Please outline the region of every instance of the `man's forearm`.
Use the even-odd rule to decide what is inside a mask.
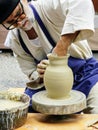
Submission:
[[[74,41],[79,33],[79,31],[75,32],[77,33],[72,34],[68,34],[61,36],[60,40],[58,41],[56,46],[53,50],[53,52],[57,54],[59,56],[63,56],[67,54],[68,48],[71,44],[73,41],[74,43]]]

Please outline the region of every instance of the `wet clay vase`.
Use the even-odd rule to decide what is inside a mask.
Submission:
[[[48,97],[56,99],[63,98],[68,98],[70,96],[70,92],[72,88],[73,84],[73,75],[72,71],[68,65],[68,59],[69,55],[59,57],[51,53],[49,54],[48,55],[49,65],[47,66],[44,76],[44,83],[48,96]]]

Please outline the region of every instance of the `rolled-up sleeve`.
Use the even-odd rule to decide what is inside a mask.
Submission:
[[[67,34],[69,33],[73,33],[79,30],[80,30],[80,33],[77,39],[82,39],[82,40],[91,36],[92,34],[93,36],[94,30],[94,14],[95,14],[93,5],[91,0],[68,0],[67,7],[67,14],[65,14],[66,16],[66,20],[65,20],[61,35]],[[63,8],[63,12],[64,12],[64,8]],[[62,5],[63,7],[64,7],[64,5]]]

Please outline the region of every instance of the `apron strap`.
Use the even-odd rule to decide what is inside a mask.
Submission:
[[[29,50],[23,40],[21,36],[20,31],[18,28],[17,30],[18,34],[17,32],[19,40],[22,47],[24,51],[34,58],[35,62],[38,63],[40,62],[36,59],[34,57]]]
[[[55,43],[53,39],[45,26],[39,15],[37,11],[33,5],[29,4],[31,8],[33,11],[35,18],[37,21],[40,27],[44,33],[50,43],[54,48],[56,44]]]

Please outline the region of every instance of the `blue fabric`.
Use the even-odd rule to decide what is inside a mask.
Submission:
[[[38,111],[35,111],[32,107],[33,103],[32,102],[32,96],[36,93],[40,91],[45,90],[45,87],[41,87],[43,88],[40,88],[36,90],[30,89],[31,88],[26,88],[24,93],[28,95],[29,95],[30,99],[30,103],[28,111],[30,113],[34,112],[34,113]]]
[[[84,93],[86,96],[87,97],[89,93],[91,88],[95,85],[98,80],[98,61],[93,57],[89,59],[85,60],[86,59],[81,59],[75,58],[70,56],[68,62],[68,64],[71,68],[73,72],[74,76],[74,81],[73,88],[74,90],[78,90]]]

